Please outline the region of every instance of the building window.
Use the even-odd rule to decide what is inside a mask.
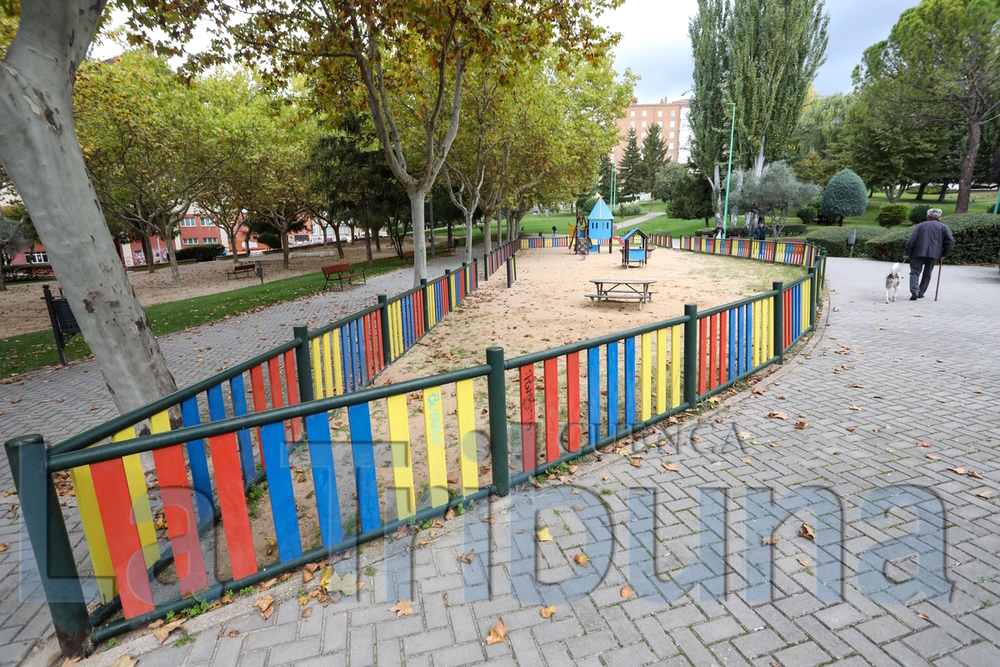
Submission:
[[[644,129],[646,126],[646,121],[642,121],[642,123],[641,124]]]
[[[671,117],[675,117],[676,115],[676,110],[671,110]]]
[[[670,132],[669,133],[669,138],[674,138],[674,134],[676,134],[672,131]]]
[[[642,112],[642,116],[645,117],[647,116],[647,110],[643,110]]]
[[[180,224],[181,227],[196,227],[196,221],[193,216],[188,216],[183,219]]]
[[[668,148],[669,150],[673,150],[674,149],[674,145],[672,142],[668,144]]]
[[[670,127],[672,128],[675,127],[675,121],[671,121],[670,123]]]
[[[202,242],[205,244],[216,244],[220,241],[218,241],[218,237],[203,237]]]
[[[182,238],[182,244],[186,246],[199,244],[198,243],[198,239],[196,238]]]
[[[212,227],[216,226],[212,218],[207,217],[203,217],[201,220],[201,227]]]
[[[630,122],[630,128],[633,129],[635,128],[635,122],[633,121],[634,122]]]
[[[31,263],[48,263],[47,253],[43,251],[41,252],[36,252],[32,253],[25,258]]]
[[[635,111],[633,111],[635,110],[631,111],[631,117],[635,117]]]
[[[662,117],[663,115],[663,113],[661,109],[659,112],[658,110],[658,117]]]

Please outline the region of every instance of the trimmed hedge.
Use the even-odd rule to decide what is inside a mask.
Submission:
[[[801,220],[803,225],[811,225],[815,223],[819,216],[818,209],[810,205],[799,209],[796,213],[796,217]]]
[[[191,260],[195,260],[200,262],[211,261],[220,256],[224,255],[224,247],[220,244],[205,244],[199,245],[183,247],[175,252],[177,261]]]
[[[806,224],[787,224],[781,229],[782,237],[801,237],[805,236],[808,230]],[[768,227],[768,233],[770,234],[772,228]]]
[[[886,203],[881,206],[877,218],[878,224],[883,227],[890,228],[900,225],[907,221],[909,210],[908,205],[903,203],[895,204]]]
[[[931,207],[931,206],[925,204],[912,207],[908,216],[908,220],[915,225],[927,220],[927,213]]]
[[[850,250],[847,244],[847,239],[853,230],[853,227],[831,227],[811,232],[806,235],[806,240],[826,250],[828,255],[832,257],[850,257]],[[868,257],[865,241],[887,234],[886,230],[876,227],[862,226],[857,228],[857,238],[854,250],[854,257]]]
[[[617,217],[634,216],[643,214],[643,210],[640,204],[636,203],[624,203],[617,206],[613,214]]]
[[[989,214],[964,214],[943,217],[941,221],[950,227],[955,238],[955,246],[951,254],[944,261],[950,264],[982,264],[990,262],[1000,254],[1000,216]],[[912,228],[891,231],[865,242],[865,253],[873,259],[884,261],[901,261],[905,253],[905,244],[912,232]]]

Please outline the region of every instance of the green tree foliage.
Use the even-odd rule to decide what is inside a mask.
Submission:
[[[619,189],[620,197],[624,199],[632,198],[642,192],[643,177],[642,160],[637,140],[637,135],[634,128],[630,128],[627,135],[627,144],[618,167]]]
[[[849,169],[844,169],[836,174],[827,185],[823,192],[820,211],[823,215],[837,218],[841,227],[844,217],[858,216],[863,214],[867,209],[867,189],[863,180],[854,172]]]
[[[675,163],[671,161],[668,161],[658,168],[654,185],[652,189],[652,194],[655,199],[662,201],[668,201],[672,198],[673,194],[679,183],[689,175],[690,171],[686,166]]]
[[[773,238],[779,239],[789,216],[818,196],[821,188],[813,184],[800,182],[785,162],[779,161],[767,164],[759,177],[751,170],[743,171],[736,180],[737,184],[730,195],[732,203],[738,206],[742,210],[770,218]]]
[[[708,180],[699,175],[689,172],[676,184],[668,205],[668,214],[670,218],[693,219],[705,219],[705,227],[709,227],[709,218],[713,216],[714,210],[711,187]]]
[[[909,206],[905,204],[892,204],[889,203],[881,205],[877,218],[879,225],[886,228],[890,228],[894,226],[900,225],[907,221],[909,213]]]
[[[910,208],[907,218],[912,224],[918,224],[927,220],[927,212],[931,207],[928,205],[917,205]]]
[[[649,128],[642,143],[641,170],[642,179],[641,192],[647,193],[651,192],[655,183],[657,173],[667,157],[666,148],[659,123],[653,123]]]
[[[843,166],[843,141],[842,132],[848,112],[853,101],[853,95],[838,93],[826,97],[811,93],[804,106],[792,139],[794,153],[790,159],[790,163],[799,177],[807,181],[825,187],[829,181]]]
[[[949,127],[959,123],[967,132],[966,151],[961,163],[956,213],[967,213],[984,122],[993,117],[1000,108],[1000,4],[994,0],[922,0],[917,6],[903,12],[888,39],[873,46],[866,53],[864,68],[860,73],[866,82],[889,78],[898,83],[901,96],[907,101],[896,113],[907,113],[925,121]]]
[[[612,163],[609,155],[602,155],[600,159],[598,192],[606,202],[610,202],[611,194],[611,188],[614,176],[613,177]]]

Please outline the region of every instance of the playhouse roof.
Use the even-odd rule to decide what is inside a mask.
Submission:
[[[612,221],[614,218],[610,210],[602,198],[599,198],[596,204],[588,216],[588,220],[593,221]]]
[[[632,237],[637,234],[642,238],[648,240],[648,235],[641,230],[637,227],[636,227],[623,234],[621,238],[624,241],[628,240]]]

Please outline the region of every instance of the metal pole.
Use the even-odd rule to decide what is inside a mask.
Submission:
[[[315,400],[312,378],[312,372],[311,355],[309,345],[308,326],[293,326],[293,335],[299,340],[295,352],[297,377],[300,402],[309,402]]]
[[[389,322],[389,315],[386,295],[378,295],[377,300],[380,307],[381,332],[381,342],[383,357],[387,366],[392,361],[391,350],[391,344]]]
[[[722,239],[726,238],[728,222],[728,206],[730,190],[733,149],[735,126],[736,103],[732,103],[733,109],[733,113],[731,125],[731,138],[729,148],[729,163],[727,176],[726,195],[723,224],[723,230]]]
[[[684,308],[684,315],[690,319],[684,324],[684,340],[683,344],[684,356],[683,362],[684,376],[684,402],[691,408],[695,407],[697,400],[698,379],[697,374],[698,325],[697,304],[686,304]]]
[[[994,209],[994,214],[998,214],[999,211],[1000,213],[1000,183],[998,183],[998,193],[997,202]]]
[[[422,290],[423,315],[424,333],[428,332],[430,329],[429,308],[427,294],[427,279],[423,277],[420,281],[421,290]],[[386,357],[387,362],[388,364],[388,357]]]
[[[784,363],[784,313],[783,282],[772,282],[772,289],[778,293],[774,299],[773,316],[772,347],[776,351],[779,365]]]
[[[489,347],[486,351],[486,362],[490,367],[488,378],[488,400],[491,453],[492,479],[498,496],[503,497],[509,495],[509,467],[505,377],[504,376],[504,353],[502,347]]]
[[[52,478],[47,469],[47,452],[42,436],[35,434],[9,440],[4,444],[20,503],[21,512],[26,527],[57,638],[65,658],[82,657],[93,649],[89,617],[71,545]]]

